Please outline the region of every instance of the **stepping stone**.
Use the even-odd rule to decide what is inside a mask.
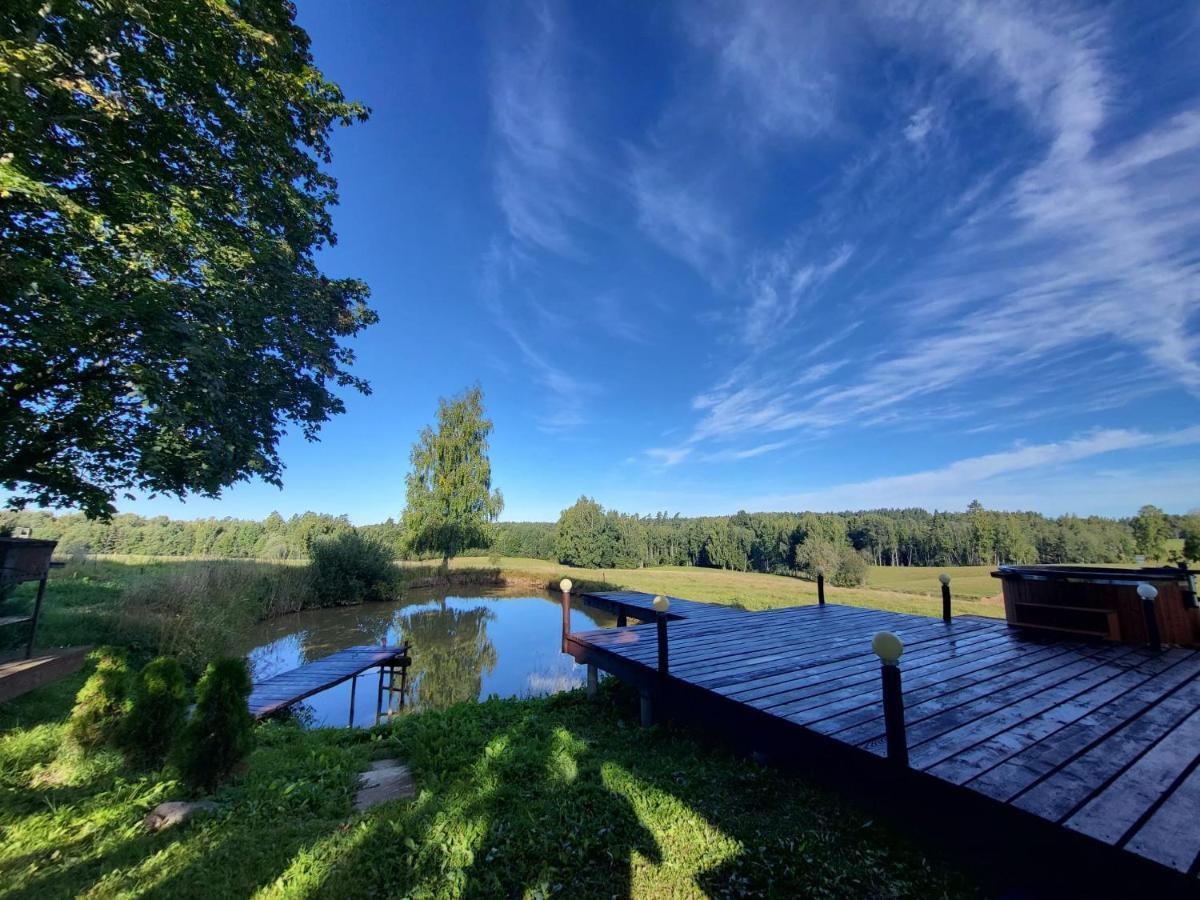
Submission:
[[[201,814],[210,814],[216,812],[218,808],[214,802],[206,800],[194,801],[196,802],[170,801],[161,803],[148,813],[144,820],[144,825],[149,831],[154,832],[184,824]]]
[[[412,798],[416,793],[415,784],[407,766],[395,759],[385,759],[372,762],[368,770],[360,775],[360,786],[353,804],[353,811],[362,811],[388,801]]]

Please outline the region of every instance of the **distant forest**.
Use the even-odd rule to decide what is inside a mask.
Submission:
[[[1017,563],[1112,563],[1132,560],[1137,553],[1158,561],[1168,558],[1167,540],[1184,538],[1191,556],[1200,544],[1200,515],[1169,515],[1149,505],[1127,519],[1067,516],[1049,518],[1034,512],[991,512],[975,502],[964,512],[893,509],[835,513],[754,513],[690,518],[662,513],[643,517],[609,510],[583,497],[552,523],[496,523],[492,544],[473,553],[536,558],[589,567],[692,566],[779,573],[811,572],[820,566],[835,583],[859,584],[867,565],[942,566]],[[401,525],[393,520],[355,528],[347,518],[309,512],[285,518],[274,512],[263,521],[231,519],[176,520],[123,514],[106,521],[90,521],[78,513],[0,512],[0,533],[21,525],[32,527],[34,536],[58,539],[61,553],[101,553],[164,556],[207,556],[282,559],[306,557],[315,540],[354,529],[409,558]]]

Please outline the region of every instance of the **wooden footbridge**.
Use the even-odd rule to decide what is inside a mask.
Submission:
[[[352,681],[349,716],[350,725],[354,722],[355,699],[358,676],[378,667],[379,673],[376,716],[377,720],[384,715],[384,697],[388,697],[387,710],[391,709],[393,696],[398,695],[402,705],[405,693],[410,644],[399,646],[354,646],[332,654],[321,659],[276,675],[254,684],[248,702],[250,711],[255,719],[262,719],[278,713],[303,700],[346,681]],[[399,686],[395,685],[397,670],[399,674]]]
[[[1127,877],[1137,884],[1200,892],[1200,651],[1180,649],[1158,650],[1013,628],[1002,621],[963,616],[945,620],[830,604],[753,613],[673,598],[660,624],[650,594],[617,592],[582,594],[582,602],[644,624],[564,634],[564,651],[588,666],[591,685],[597,667],[635,686],[643,695],[643,713],[697,723],[707,734],[780,761],[829,770],[908,800],[961,830],[985,827],[1078,862],[1093,878]],[[872,637],[881,631],[893,632],[903,640],[901,706],[898,730],[885,719],[880,659],[872,652]],[[1022,859],[1000,849],[1015,866]]]

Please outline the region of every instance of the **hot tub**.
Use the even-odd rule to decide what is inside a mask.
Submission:
[[[1136,590],[1140,583],[1149,583],[1159,591],[1154,609],[1163,643],[1192,647],[1200,647],[1200,611],[1197,607],[1194,576],[1186,567],[1120,568],[1061,565],[1003,565],[991,574],[1001,579],[1007,619],[1010,625],[1097,637],[1129,644],[1145,644],[1149,638],[1142,602]]]

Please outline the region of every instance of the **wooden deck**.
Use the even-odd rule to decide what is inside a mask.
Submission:
[[[655,625],[570,633],[564,647],[578,662],[592,664],[638,687],[670,715],[697,721],[716,736],[772,753],[782,748],[802,760],[808,755],[916,786],[942,802],[951,815],[992,816],[1037,839],[1059,839],[1106,862],[1116,860],[1200,891],[1200,652],[1173,648],[1162,651],[1015,629],[1000,621],[961,616],[948,624],[936,619],[847,606],[810,606],[751,613],[670,598],[669,678],[658,679]],[[901,662],[910,768],[887,761],[879,662],[870,649],[871,637],[881,629],[896,632],[906,645]],[[650,594],[583,594],[584,603],[635,617],[639,610],[649,619]]]
[[[281,673],[254,684],[248,702],[250,711],[255,719],[262,719],[320,692],[353,678],[370,669],[386,666],[402,667],[408,664],[405,647],[373,646],[367,645],[347,648],[316,661]],[[351,704],[351,720],[353,716],[353,698]]]

